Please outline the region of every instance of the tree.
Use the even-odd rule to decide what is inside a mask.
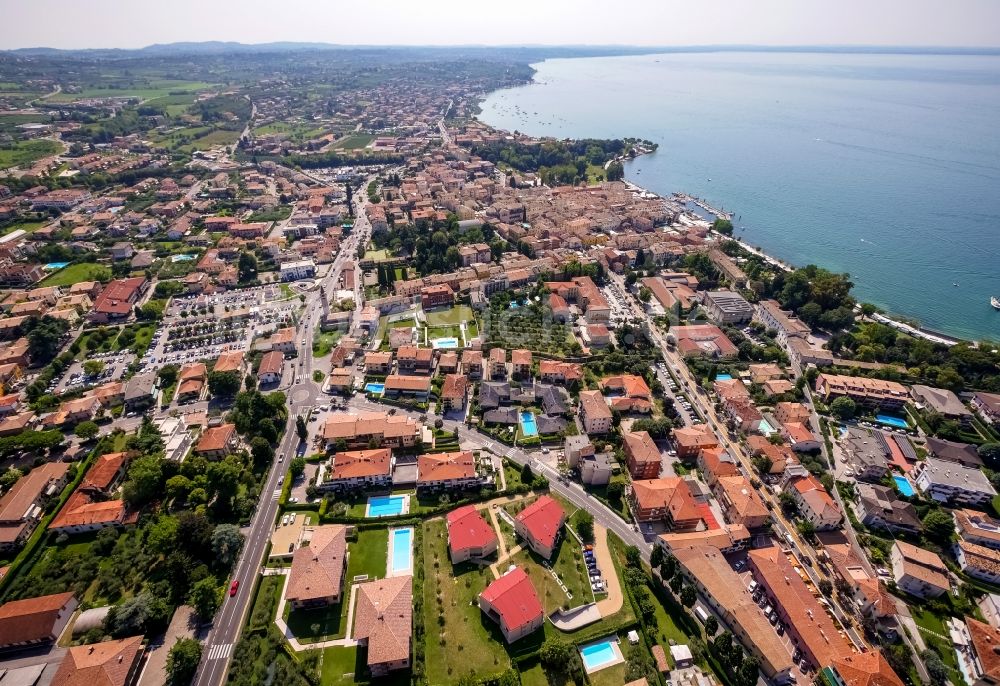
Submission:
[[[934,651],[930,649],[926,649],[920,654],[923,660],[929,676],[932,683],[938,686],[945,684],[949,678],[949,671],[939,655]]]
[[[253,254],[244,251],[240,253],[238,264],[238,277],[240,282],[247,282],[255,280],[257,277],[258,263],[256,258]]]
[[[576,528],[577,532],[585,542],[592,542],[594,539],[594,521],[592,516],[587,512],[583,511],[579,516]]]
[[[65,320],[46,315],[41,317],[30,317],[21,324],[21,332],[26,335],[28,342],[28,351],[33,363],[42,365],[47,364],[57,356],[62,345],[62,339],[69,327],[69,323]]]
[[[658,545],[654,545],[651,551],[650,562],[651,567],[655,568],[660,567],[664,560],[665,555],[663,549]]]
[[[625,558],[627,566],[637,569],[641,569],[641,551],[637,546],[631,545],[625,548]]]
[[[296,417],[296,431],[300,441],[305,441],[308,436],[308,429],[307,424],[305,418],[300,415]]]
[[[713,222],[712,229],[725,235],[732,235],[733,231],[733,225],[730,219],[718,218]]]
[[[812,521],[802,519],[797,523],[796,527],[800,535],[807,540],[811,540],[815,537],[816,528]]]
[[[856,410],[856,402],[850,398],[845,396],[841,396],[832,401],[830,408],[832,414],[842,420],[847,420],[854,417]]]
[[[191,480],[181,474],[177,474],[166,481],[165,488],[168,499],[172,500],[181,501],[185,500],[192,489],[192,484]]]
[[[88,360],[83,363],[83,368],[85,373],[90,376],[98,376],[105,368],[105,363],[100,360]]]
[[[788,491],[782,491],[778,497],[779,503],[783,511],[787,515],[794,514],[798,508],[795,498]]]
[[[170,607],[165,600],[154,595],[149,591],[144,591],[111,608],[105,619],[105,628],[108,633],[117,638],[158,631],[166,626],[170,611]]]
[[[709,615],[707,620],[705,622],[704,626],[706,634],[710,638],[714,636],[718,630],[718,621],[714,615]]]
[[[295,457],[290,464],[290,473],[293,478],[297,478],[303,474],[305,470],[306,462],[305,458],[301,457]]]
[[[241,380],[239,372],[235,371],[212,371],[208,377],[208,387],[213,396],[220,397],[232,397],[240,390],[241,384]]]
[[[202,654],[202,645],[198,640],[191,638],[183,638],[177,640],[168,652],[167,663],[168,686],[188,686],[196,673]]]
[[[607,166],[605,174],[608,181],[621,181],[624,177],[624,169],[622,163],[618,161],[613,161]]]
[[[649,303],[652,295],[651,291],[647,286],[642,286],[639,291],[638,297],[641,302],[645,303]]]
[[[74,433],[83,440],[89,440],[97,436],[99,429],[98,425],[92,421],[84,421],[77,424],[74,430]]]
[[[21,471],[13,467],[9,467],[0,478],[0,488],[8,489],[16,483],[18,479],[20,479],[22,475]]]
[[[941,509],[934,509],[927,513],[922,521],[924,532],[928,539],[936,543],[943,545],[949,544],[955,532],[955,525],[954,520],[950,514],[946,511]]]
[[[274,451],[269,442],[262,437],[256,436],[250,440],[250,446],[253,463],[257,468],[262,468],[271,463],[274,457]]]
[[[540,650],[539,655],[540,661],[548,668],[558,673],[563,673],[572,658],[573,646],[569,643],[561,639],[556,638],[545,640]]]
[[[173,385],[177,380],[179,373],[179,369],[177,365],[169,364],[160,368],[158,375],[159,383],[161,387],[167,387]]]
[[[977,451],[979,456],[984,462],[986,466],[1000,472],[1000,443],[994,442],[990,442],[980,445]]]
[[[693,607],[697,599],[697,591],[694,586],[689,584],[682,587],[680,598],[683,605],[689,608]]]
[[[193,607],[200,618],[204,621],[210,620],[218,608],[221,598],[221,592],[214,577],[208,576],[193,584],[188,595],[187,602]]]
[[[610,501],[614,502],[616,501],[620,501],[624,494],[624,483],[620,481],[611,481],[607,487],[607,495]]]
[[[831,582],[827,579],[820,579],[818,586],[822,594],[826,596],[830,596],[833,590],[833,586]]]
[[[128,478],[124,484],[122,497],[131,506],[137,508],[143,506],[161,493],[161,486],[163,474],[162,469],[162,461],[160,457],[155,455],[142,455],[133,460],[128,471]]]
[[[520,475],[522,483],[529,485],[533,483],[534,477],[533,472],[531,468],[530,463],[525,463],[522,468]]]
[[[661,578],[665,581],[668,581],[675,576],[677,569],[677,563],[675,558],[671,555],[666,555],[662,561],[659,568]]]
[[[237,526],[233,524],[218,524],[213,531],[211,538],[211,546],[215,561],[224,569],[228,569],[235,563],[244,544],[244,537]]]

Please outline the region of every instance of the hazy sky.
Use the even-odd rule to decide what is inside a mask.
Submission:
[[[0,48],[38,47],[79,48],[135,48],[154,43],[219,40],[244,42],[297,41],[379,45],[518,44],[569,44],[692,45],[721,44],[820,45],[1000,46],[1000,0],[632,0],[618,3],[612,0],[221,0],[168,0],[157,2],[133,0],[0,0]]]

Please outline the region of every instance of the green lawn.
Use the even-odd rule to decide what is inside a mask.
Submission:
[[[351,134],[335,144],[335,148],[345,149],[347,150],[363,148],[370,144],[375,138],[375,136],[370,134]]]
[[[475,319],[475,315],[471,307],[464,305],[457,305],[446,309],[436,309],[432,311],[425,311],[426,320],[429,327],[435,327],[451,325],[458,325],[463,320],[470,321]]]
[[[330,354],[343,334],[341,331],[336,331],[324,332],[317,330],[314,336],[312,347],[313,357],[323,357]]]
[[[70,265],[51,274],[40,282],[38,286],[66,286],[85,281],[100,281],[105,282],[111,280],[111,271],[107,266],[94,263],[85,262]]]
[[[914,605],[910,605],[911,615],[918,626],[943,636],[949,636],[942,617],[934,614],[926,609],[922,609]]]
[[[274,620],[280,591],[285,579],[283,576],[267,576],[261,578],[248,623],[249,628],[253,630],[264,629]]]
[[[588,675],[588,679],[591,686],[619,686],[624,683],[625,674],[627,663],[623,663],[603,669],[597,672]]]
[[[346,580],[350,582],[356,575],[367,575],[371,578],[384,578],[386,573],[388,542],[388,528],[359,531],[357,541],[349,544],[349,560]]]
[[[156,79],[141,85],[121,87],[123,88],[97,87],[84,88],[78,93],[59,93],[48,99],[52,103],[64,103],[82,99],[95,98],[127,98],[132,97],[147,100],[169,96],[173,93],[182,92],[194,92],[211,88],[214,84],[198,81],[187,81],[168,79]]]
[[[385,249],[375,250],[366,248],[364,259],[371,260],[376,262],[390,259],[391,255],[389,251]]]
[[[30,233],[51,223],[48,221],[25,221],[21,222],[17,222],[8,226],[0,231],[3,235],[19,230],[23,230]]]
[[[573,607],[593,601],[593,594],[590,587],[588,574],[575,539],[568,540],[565,535],[558,546],[550,563],[551,567],[559,576],[574,598],[570,599],[542,563],[542,558],[530,550],[522,550],[510,562],[523,567],[531,578],[547,614],[567,605]]]
[[[198,138],[189,144],[180,146],[177,149],[182,152],[191,152],[218,146],[228,146],[236,143],[240,135],[240,131],[223,129],[219,129],[208,133]]]
[[[424,564],[426,576],[424,584],[424,617],[426,638],[425,663],[427,682],[435,685],[455,683],[465,675],[471,673],[482,676],[502,671],[511,664],[499,628],[482,614],[475,602],[477,596],[494,579],[489,569],[466,563],[453,567],[448,556],[446,527],[442,519],[437,519],[424,524]]]
[[[358,662],[359,652],[357,647],[332,647],[324,649],[322,654],[321,681],[322,686],[347,686],[357,683],[354,677],[355,673],[364,673],[365,664]]]
[[[61,144],[55,141],[44,139],[22,141],[0,145],[0,169],[29,164],[59,152],[64,148]]]

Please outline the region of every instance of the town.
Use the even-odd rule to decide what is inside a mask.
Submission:
[[[1000,675],[1000,353],[985,342],[948,344],[898,330],[851,296],[850,278],[813,266],[789,268],[733,238],[732,217],[682,193],[661,198],[623,179],[623,162],[657,151],[655,140],[546,140],[488,127],[474,116],[484,94],[531,79],[524,56],[499,50],[460,55],[398,51],[76,60],[51,55],[0,63],[0,686],[294,684],[741,686],[996,685]]]

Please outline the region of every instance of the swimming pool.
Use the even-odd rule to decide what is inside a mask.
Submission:
[[[771,426],[769,422],[765,419],[762,419],[759,425],[759,430],[764,436],[768,436],[776,432],[775,427]]]
[[[56,270],[61,269],[69,265],[69,262],[52,262],[45,264],[43,268],[46,270]]]
[[[906,420],[902,418],[890,415],[880,414],[876,415],[876,419],[879,423],[896,428],[904,429],[908,429],[909,426]]]
[[[717,374],[715,378],[718,381],[728,380],[732,380],[733,379],[732,375],[725,373],[721,374]]]
[[[408,574],[412,572],[412,542],[413,528],[405,528],[403,529],[395,529],[390,532],[389,565],[389,570],[392,575]]]
[[[171,262],[190,261],[195,259],[195,255],[191,254],[180,254],[171,256]]]
[[[375,496],[369,497],[366,518],[375,518],[398,515],[405,513],[408,509],[408,496],[404,495],[398,495],[394,496]]]
[[[519,412],[519,419],[524,436],[529,437],[533,437],[538,435],[537,425],[533,413],[526,411]]]
[[[447,337],[445,338],[439,338],[431,340],[432,347],[436,349],[443,349],[458,348],[458,339],[454,337]]]
[[[895,474],[892,477],[901,495],[911,497],[915,494],[914,488],[907,478],[901,475]]]
[[[378,383],[370,382],[365,385],[365,391],[370,393],[381,394],[384,392],[384,383]]]
[[[519,304],[517,301],[513,301],[509,303],[509,309],[511,310],[518,309],[520,306],[520,302]]]
[[[580,651],[587,673],[593,672],[618,662],[620,659],[617,649],[617,639],[612,638],[608,638],[582,647]]]

